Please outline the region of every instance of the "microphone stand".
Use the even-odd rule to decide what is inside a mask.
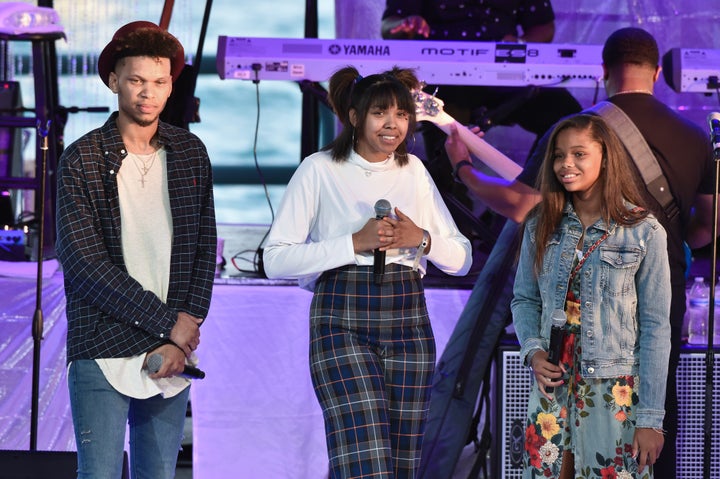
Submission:
[[[720,179],[720,149],[714,147],[715,171],[715,187],[713,197],[713,203],[712,216],[713,220],[712,233],[711,264],[711,271],[707,329],[707,347],[705,357],[705,387],[704,410],[704,432],[703,479],[710,479],[713,414],[713,397],[714,344],[715,308],[715,291],[717,262],[718,208],[718,187]]]
[[[38,119],[37,124],[38,135],[42,138],[41,178],[40,176],[39,202],[36,200],[38,210],[37,215],[39,219],[37,245],[36,309],[34,313],[32,326],[33,346],[33,367],[32,378],[31,411],[30,451],[37,451],[38,413],[39,389],[40,361],[41,343],[43,335],[42,286],[43,276],[44,224],[47,158],[48,144],[48,136],[50,125],[49,119],[45,128],[41,128],[41,123]]]

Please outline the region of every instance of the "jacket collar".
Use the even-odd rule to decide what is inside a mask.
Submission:
[[[577,223],[578,227],[582,228],[582,224],[579,218],[574,209],[572,202],[568,200],[565,204],[563,215],[571,219]],[[613,231],[616,226],[616,222],[611,220],[610,224],[608,226],[602,218],[601,218],[592,225],[592,227],[604,232]],[[625,203],[629,210],[630,208],[630,204],[626,202]]]

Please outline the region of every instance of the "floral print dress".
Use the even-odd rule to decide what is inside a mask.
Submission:
[[[579,368],[582,352],[579,337],[581,330],[580,292],[578,275],[573,280],[568,292],[566,303],[567,322],[560,361],[567,372],[564,378],[565,384],[555,387],[554,400],[550,401],[534,385],[531,389],[525,434],[524,453],[524,478],[558,478],[562,464],[563,450],[574,452],[575,479],[652,479],[652,467],[644,467],[642,474],[638,473],[638,464],[632,456],[632,443],[634,435],[634,408],[638,403],[636,385],[640,385],[638,376],[626,376],[598,379],[581,377]]]

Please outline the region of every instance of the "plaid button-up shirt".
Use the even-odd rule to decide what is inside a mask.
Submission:
[[[117,111],[103,126],[88,133],[68,147],[61,156],[58,169],[57,216],[57,255],[63,267],[68,319],[67,360],[128,357],[150,350],[168,341],[179,311],[184,311],[196,317],[205,318],[209,309],[216,263],[216,233],[211,166],[205,146],[197,137],[186,130],[159,122],[158,140],[167,152],[167,175],[173,234],[169,286],[166,304],[152,292],[147,291],[127,273],[123,258],[117,176],[127,152],[116,125]]]

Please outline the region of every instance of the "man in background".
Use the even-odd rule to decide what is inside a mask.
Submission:
[[[58,168],[57,251],[64,273],[68,326],[67,340],[68,382],[77,449],[79,478],[116,479],[121,476],[126,425],[130,426],[131,477],[173,478],[182,437],[191,381],[181,376],[187,362],[194,363],[200,339],[199,327],[209,310],[216,261],[216,233],[210,162],[203,142],[186,130],[158,121],[160,114],[185,63],[183,48],[177,39],[151,22],[137,21],[121,27],[97,59],[101,79],[118,98],[118,108],[103,126],[86,134],[63,151]],[[157,358],[149,372],[147,357]]]
[[[465,0],[387,0],[382,22],[382,37],[388,39],[421,39],[488,42],[535,43],[552,43],[555,31],[553,10],[549,0],[487,0],[483,2],[469,2]],[[566,89],[558,88],[441,85],[436,95],[444,102],[446,112],[460,123],[479,125],[485,131],[495,125],[519,125],[539,138],[560,118],[581,111],[581,105]],[[433,161],[438,157],[445,158],[443,146],[445,134],[435,126],[423,125],[423,133],[430,170],[441,188],[452,189],[453,181],[445,161]],[[426,90],[432,92],[435,85]]]

